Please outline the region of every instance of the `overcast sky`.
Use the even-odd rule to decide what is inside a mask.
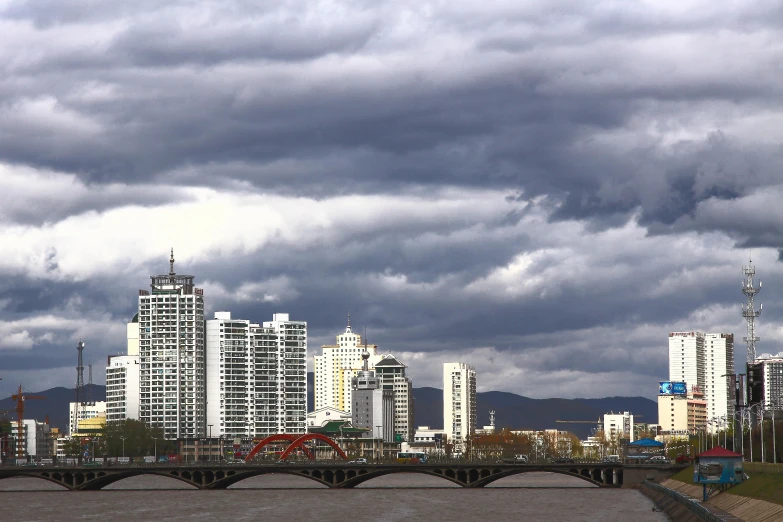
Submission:
[[[479,391],[504,390],[535,397],[655,396],[658,380],[667,378],[667,333],[680,330],[735,332],[738,363],[744,361],[741,279],[750,251],[763,282],[759,352],[782,352],[783,120],[783,12],[778,1],[735,1],[395,0],[302,1],[0,0],[0,378],[0,397],[19,384],[32,391],[75,383],[76,342],[83,337],[96,382],[103,383],[107,355],[125,351],[125,324],[136,312],[138,289],[148,288],[150,274],[167,273],[169,248],[174,247],[177,273],[193,274],[204,291],[207,311],[230,310],[234,316],[263,322],[277,310],[309,323],[309,359],[344,329],[349,310],[355,326],[368,324],[369,340],[407,363],[415,386],[441,386],[441,362],[461,360],[477,366]]]

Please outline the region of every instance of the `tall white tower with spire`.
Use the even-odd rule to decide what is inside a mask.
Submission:
[[[152,276],[150,290],[140,290],[138,319],[139,331],[139,419],[154,428],[161,428],[166,439],[201,437],[206,436],[206,408],[204,307],[203,290],[194,287],[194,276],[176,274],[174,268],[174,257],[172,248],[169,274]]]
[[[335,345],[322,345],[322,355],[314,355],[314,405],[316,410],[325,407],[332,407],[350,413],[352,392],[351,380],[362,368],[362,356],[365,346],[361,335],[352,331],[349,312],[347,325],[344,332],[337,335]],[[370,354],[369,363],[371,367],[381,358],[377,355],[377,345],[366,345],[366,351]]]

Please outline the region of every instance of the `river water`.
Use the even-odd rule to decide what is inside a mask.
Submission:
[[[635,490],[601,489],[575,478],[549,473],[531,473],[502,479],[485,488],[465,489],[438,478],[414,474],[397,474],[376,478],[354,489],[329,489],[305,478],[282,475],[266,475],[247,479],[223,491],[199,491],[175,479],[153,476],[132,477],[113,484],[101,491],[69,492],[54,484],[37,479],[0,479],[0,504],[4,518],[16,521],[103,520],[134,520],[138,522],[160,519],[248,521],[275,520],[295,521],[302,520],[335,521],[358,518],[364,521],[414,521],[421,522],[498,520],[555,521],[609,521],[658,522],[668,520],[664,514],[653,511],[651,501]]]

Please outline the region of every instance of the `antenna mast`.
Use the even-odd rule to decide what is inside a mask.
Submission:
[[[742,316],[747,320],[747,336],[743,338],[747,345],[747,363],[750,364],[756,361],[756,343],[761,339],[755,335],[755,319],[760,315],[763,305],[760,305],[759,311],[755,309],[754,300],[755,295],[760,292],[762,284],[759,281],[758,287],[754,286],[753,278],[755,274],[755,268],[752,263],[752,259],[749,259],[749,264],[742,268],[745,278],[742,283],[742,289],[743,293],[747,298],[747,304],[742,306]]]
[[[78,354],[77,371],[76,394],[76,402],[74,412],[73,427],[78,426],[79,415],[78,413],[81,403],[85,401],[84,392],[84,378],[83,351],[85,347],[84,342],[80,340],[77,345]]]

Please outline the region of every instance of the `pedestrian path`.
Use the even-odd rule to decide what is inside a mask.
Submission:
[[[746,522],[783,522],[783,506],[757,499],[724,493],[719,494],[711,498],[705,503],[699,501],[702,495],[702,487],[669,479],[661,482],[663,486],[689,496],[700,502],[704,506],[710,509],[715,509],[733,518],[723,518],[723,520],[742,520]]]

